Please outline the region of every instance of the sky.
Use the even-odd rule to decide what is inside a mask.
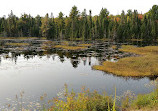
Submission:
[[[123,9],[126,13],[128,9],[130,9],[134,10],[134,9],[138,10],[139,13],[145,13],[151,9],[153,5],[158,5],[158,0],[2,0],[0,4],[0,17],[4,16],[4,15],[8,16],[8,15],[13,9],[13,13],[19,17],[24,13],[29,14],[30,14],[35,17],[37,15],[45,16],[46,12],[47,13],[51,14],[51,12],[53,13],[54,17],[57,17],[60,11],[64,13],[65,17],[66,15],[68,16],[71,10],[71,9],[74,5],[77,6],[78,9],[81,13],[85,8],[87,11],[87,15],[90,9],[92,10],[92,15],[98,15],[102,7],[103,8],[107,8],[110,13],[111,14],[116,15],[121,13]]]

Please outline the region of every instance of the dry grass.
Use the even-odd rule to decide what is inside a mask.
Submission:
[[[135,77],[142,76],[149,76],[158,75],[158,46],[154,46],[142,47],[127,46],[122,46],[122,47],[121,51],[130,52],[142,55],[138,57],[129,57],[121,59],[118,62],[114,63],[107,61],[106,61],[102,63],[104,64],[100,65],[93,66],[94,69],[99,70],[100,70],[111,73],[121,76],[131,76]]]
[[[7,43],[4,45],[15,46],[29,46],[31,44],[27,43]]]

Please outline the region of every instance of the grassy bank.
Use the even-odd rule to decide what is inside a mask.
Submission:
[[[132,94],[128,93],[119,97],[116,97],[116,87],[115,89],[115,93],[114,97],[106,95],[108,94],[106,93],[102,94],[98,94],[98,91],[90,92],[88,88],[86,91],[83,87],[80,93],[76,93],[72,91],[71,93],[68,93],[67,87],[66,90],[63,94],[63,96],[60,94],[59,98],[55,98],[52,100],[53,104],[53,106],[48,110],[51,111],[121,111],[119,110],[126,111],[157,111],[158,109],[158,91],[157,82],[156,80],[154,81],[156,86],[152,93],[146,94],[140,94],[136,96],[132,96]]]
[[[30,111],[29,108],[33,109],[34,105],[38,108],[33,110],[44,111],[158,111],[158,77],[156,80],[152,81],[147,85],[152,86],[154,86],[154,90],[151,92],[147,94],[140,94],[136,96],[135,94],[130,91],[125,92],[120,96],[116,96],[117,91],[115,87],[114,90],[113,95],[109,95],[105,92],[101,94],[99,94],[96,90],[92,91],[89,90],[84,87],[82,87],[80,92],[76,93],[72,90],[71,92],[68,91],[68,87],[66,83],[65,85],[65,89],[64,89],[57,93],[57,97],[47,101],[47,94],[44,94],[40,96],[40,101],[33,105],[31,101],[29,106],[28,104],[28,106],[27,109],[24,109],[23,101],[23,96],[24,92],[21,92],[19,96],[17,94],[16,97],[18,103],[18,105],[16,110],[21,111],[19,110],[26,111]],[[9,103],[8,110],[12,111],[12,107],[13,109],[15,107],[10,104]]]
[[[122,49],[119,50],[122,51],[126,52],[135,53],[141,55],[137,57],[129,57],[120,59],[118,62],[114,63],[107,61],[103,62],[103,64],[101,65],[96,65],[92,67],[97,70],[101,70],[106,72],[115,74],[121,76],[131,76],[135,77],[142,76],[151,76],[158,75],[158,46],[152,46],[142,47],[126,46],[122,46]]]
[[[53,100],[54,105],[48,110],[51,111],[106,111],[104,110],[111,111],[116,111],[117,107],[116,106],[116,88],[115,91],[115,96],[113,100],[112,96],[108,96],[107,94],[99,95],[97,91],[91,92],[90,93],[89,89],[85,90],[85,88],[82,88],[81,92],[79,93],[78,94],[73,92],[73,91],[70,93],[69,94],[67,89],[66,87],[66,92],[64,93],[64,97],[61,98],[63,99],[55,98]]]

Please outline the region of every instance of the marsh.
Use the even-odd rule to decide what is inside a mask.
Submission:
[[[154,86],[148,87],[146,86],[157,77],[128,77],[118,76],[106,72],[95,70],[91,66],[97,65],[101,65],[105,61],[117,62],[120,59],[125,57],[138,56],[134,54],[121,52],[116,47],[113,49],[109,43],[105,42],[103,43],[99,42],[92,45],[86,45],[90,46],[84,50],[67,50],[60,48],[55,49],[51,47],[50,49],[44,50],[39,50],[39,51],[33,49],[29,51],[27,50],[10,50],[10,46],[7,45],[5,49],[1,50],[0,58],[0,85],[1,89],[0,94],[1,108],[4,109],[9,106],[6,104],[10,104],[13,106],[17,107],[17,103],[16,96],[20,97],[20,93],[24,92],[22,100],[24,108],[29,109],[33,108],[38,109],[38,103],[41,104],[40,95],[47,94],[45,101],[50,100],[58,95],[63,91],[65,82],[67,84],[70,91],[72,90],[78,93],[83,85],[91,90],[89,91],[97,90],[100,94],[105,91],[110,95],[114,93],[114,88],[116,85],[117,96],[121,96],[125,92],[129,90],[137,95],[138,94],[143,93],[143,94],[151,92]],[[32,47],[38,47],[41,46],[37,44],[33,46],[32,43]],[[18,46],[11,46],[13,49]],[[21,46],[18,48],[20,49],[23,47]],[[118,47],[121,45],[115,45]],[[29,106],[31,103],[31,107]]]

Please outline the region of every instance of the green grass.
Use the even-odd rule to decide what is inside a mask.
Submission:
[[[110,73],[121,76],[130,76],[134,77],[145,76],[151,76],[158,75],[158,46],[139,47],[130,46],[122,46],[122,49],[119,50],[122,51],[126,52],[135,53],[141,55],[137,57],[129,57],[120,59],[119,61],[115,63],[107,61],[103,62],[103,64],[101,65],[97,65],[93,66],[93,69],[104,71]]]

